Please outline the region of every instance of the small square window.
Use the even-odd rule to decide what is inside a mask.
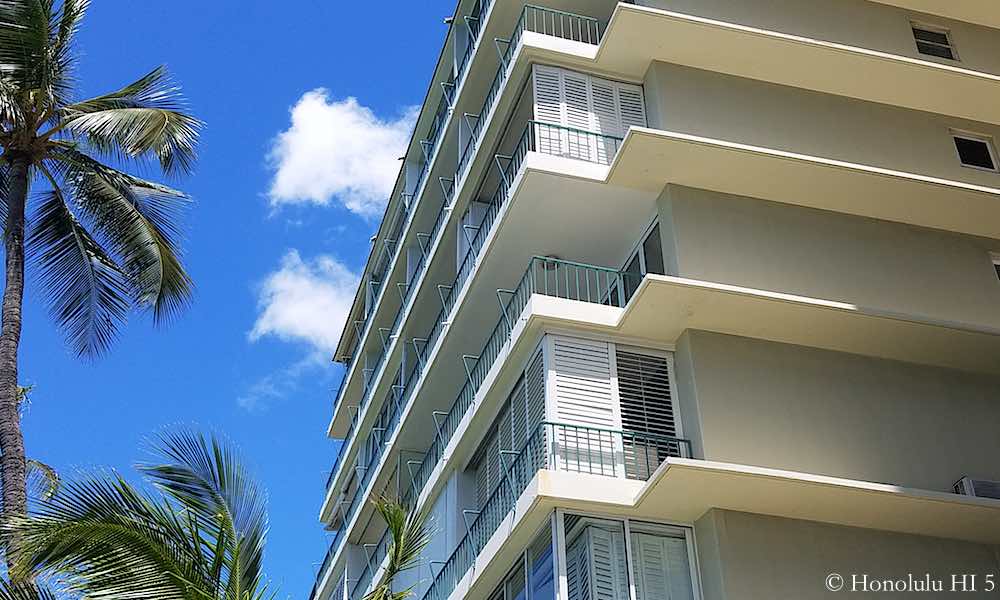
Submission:
[[[991,260],[997,275],[998,279],[1000,279],[1000,253],[994,252],[991,255]]]
[[[997,170],[994,150],[991,142],[988,138],[971,135],[959,134],[953,134],[954,141],[962,166],[993,171]]]
[[[950,37],[950,33],[946,30],[921,25],[913,24],[912,29],[918,52],[922,54],[952,60],[958,60]]]

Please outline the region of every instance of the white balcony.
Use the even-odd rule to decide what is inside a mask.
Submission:
[[[903,56],[674,12],[619,3],[595,58],[597,68],[642,80],[651,61],[660,61],[838,95],[990,123],[1000,123],[1000,77],[995,74]],[[974,3],[979,6],[976,13],[998,21],[996,8],[988,3],[971,1],[955,3],[968,6]],[[952,5],[948,2],[900,0],[904,4]]]
[[[680,133],[634,127],[626,137],[607,179],[610,184],[653,192],[661,190],[668,183],[821,209],[1000,239],[1000,189],[911,173]]]

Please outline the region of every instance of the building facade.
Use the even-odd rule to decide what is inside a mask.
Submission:
[[[332,537],[310,600],[360,600],[382,576],[390,537],[369,501],[382,493],[430,516],[433,537],[419,565],[393,582],[422,600],[652,600],[809,599],[865,591],[994,597],[1000,572],[1000,403],[1000,28],[1000,9],[992,1],[872,0],[544,0],[544,6],[506,0],[460,0],[335,359],[346,366],[328,434],[345,442],[328,481],[320,517]]]

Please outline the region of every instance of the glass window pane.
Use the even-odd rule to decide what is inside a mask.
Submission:
[[[665,275],[663,256],[659,228],[658,223],[647,237],[643,244],[643,252],[646,268],[645,272],[656,274]]]
[[[525,600],[525,581],[523,563],[519,563],[507,578],[504,584],[506,592],[506,600]]]
[[[529,578],[530,600],[555,600],[555,583],[551,531],[550,527],[546,527],[539,535],[529,550],[528,558],[530,567]]]
[[[935,44],[927,42],[917,41],[917,46],[918,50],[921,54],[943,58],[951,60],[955,59],[954,51],[948,46]]]
[[[642,278],[642,274],[639,256],[637,253],[629,262],[624,271],[624,286],[625,296],[624,301],[627,303],[637,288]]]
[[[945,32],[926,30],[927,29],[914,28],[913,31],[915,38],[922,41],[931,42],[943,45],[949,45],[949,40],[948,36]]]

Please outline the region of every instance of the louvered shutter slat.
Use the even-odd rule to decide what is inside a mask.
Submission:
[[[588,527],[588,534],[590,539],[591,563],[592,599],[597,600],[628,600],[628,589],[625,574],[625,552],[624,539],[610,531],[597,527]]]
[[[609,81],[592,77],[591,81],[592,91],[593,131],[604,136],[620,137],[622,133],[619,107],[616,98],[616,83]],[[592,142],[598,163],[607,164],[613,157],[615,150],[614,141],[610,138],[595,136]]]
[[[553,369],[555,373],[555,410],[557,422],[570,426],[557,428],[559,453],[565,469],[596,474],[615,475],[615,437],[603,430],[616,429],[616,423],[611,384],[610,352],[607,343],[555,336],[553,344]]]
[[[544,123],[559,125],[564,122],[562,106],[562,78],[560,69],[539,65],[535,65],[533,75],[535,120]],[[558,129],[549,127],[537,126],[535,133],[536,151],[548,154],[561,154],[561,137]]]
[[[589,131],[592,125],[590,87],[589,77],[573,72],[563,70],[563,87],[564,125],[574,131],[562,131],[563,143],[563,154],[571,158],[590,161],[592,154],[589,137],[580,133]]]
[[[637,600],[691,600],[693,596],[693,585],[686,541],[681,537],[659,536],[642,533],[632,533],[633,571],[637,595]]]
[[[646,114],[642,89],[641,87],[632,85],[618,83],[617,87],[619,103],[620,127],[620,133],[617,135],[624,136],[630,126],[643,127],[647,126]]]
[[[654,436],[676,437],[677,433],[668,362],[665,357],[649,355],[617,349],[616,356],[620,410],[623,430],[636,433],[635,437],[624,435],[623,448],[625,455],[626,477],[646,480],[667,456],[679,454],[680,449],[676,442],[658,439]]]

